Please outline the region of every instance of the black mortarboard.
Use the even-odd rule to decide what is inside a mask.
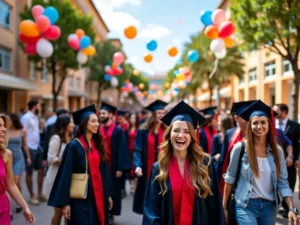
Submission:
[[[217,108],[215,105],[214,107],[210,107],[203,109],[199,110],[199,112],[201,112],[205,115],[209,115],[214,116],[215,115],[215,111]]]
[[[250,101],[246,101],[234,102],[232,105],[231,110],[231,114],[237,114],[237,115],[244,111],[247,108],[257,100],[248,100]]]
[[[91,105],[76,111],[72,113],[73,118],[74,122],[75,125],[79,125],[81,121],[92,114],[96,114],[96,109],[95,105]]]
[[[164,109],[166,105],[167,105],[169,104],[165,102],[160,100],[157,100],[148,105],[145,109],[146,109],[152,112],[156,112],[155,111]]]
[[[101,110],[105,110],[111,113],[115,114],[117,108],[105,102],[102,102],[101,106]]]
[[[119,116],[123,116],[128,112],[126,110],[122,109],[118,109],[117,111],[117,115]]]
[[[202,125],[206,120],[203,116],[186,103],[183,101],[181,101],[175,106],[161,119],[163,123],[164,123],[169,126],[175,121],[184,121],[188,122],[193,125],[195,129],[197,128],[197,124]]]

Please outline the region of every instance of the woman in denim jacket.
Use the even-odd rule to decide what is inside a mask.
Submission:
[[[245,152],[241,160],[241,170],[237,172],[240,155],[242,143],[236,144],[230,156],[230,163],[224,176],[225,184],[223,199],[223,206],[227,216],[227,201],[238,173],[240,174],[235,193],[236,207],[236,219],[239,225],[275,225],[276,221],[276,216],[278,205],[277,193],[284,199],[289,207],[289,215],[288,213],[289,224],[298,224],[297,215],[297,211],[294,206],[292,195],[287,179],[287,170],[284,155],[282,149],[277,145],[275,136],[276,132],[273,123],[274,117],[270,107],[266,106],[262,101],[257,100],[239,115],[244,119],[249,122],[247,126],[246,135]]]

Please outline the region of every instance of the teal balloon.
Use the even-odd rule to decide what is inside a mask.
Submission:
[[[188,53],[187,57],[189,61],[193,63],[197,61],[199,59],[199,55],[197,51],[195,50],[190,50]]]
[[[106,81],[110,81],[111,80],[111,76],[110,76],[106,74],[105,76],[104,74],[104,80]]]
[[[148,41],[148,42],[146,46],[149,51],[155,51],[157,48],[157,42],[155,40],[152,40]]]
[[[213,24],[212,19],[212,11],[206,10],[208,11],[202,11],[201,14],[200,19],[202,23],[206,26],[211,25]]]
[[[46,7],[43,13],[43,15],[44,15],[49,18],[50,22],[52,25],[56,23],[57,22],[59,18],[59,14],[56,8],[55,8],[51,6],[47,7]]]
[[[83,36],[80,40],[80,49],[84,49],[90,46],[91,44],[91,38],[88,36],[87,35]]]

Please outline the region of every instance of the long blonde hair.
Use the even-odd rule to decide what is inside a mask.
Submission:
[[[247,142],[246,146],[247,148],[247,152],[251,169],[255,177],[259,177],[259,171],[257,159],[256,154],[254,148],[254,138],[255,134],[252,131],[251,127],[251,123],[252,119],[251,118],[247,125],[246,132],[246,138]],[[275,137],[271,121],[268,117],[269,129],[269,130],[267,134],[267,140],[266,138],[267,145],[270,145],[272,151],[271,152],[274,158],[275,162],[277,179],[279,179],[281,167],[280,169],[280,160],[277,143],[276,142],[276,137]]]
[[[8,142],[7,135],[5,135],[5,139],[4,143],[0,143],[0,155],[3,155],[6,150]],[[9,117],[4,114],[0,113],[0,117],[4,122],[4,127],[7,128],[8,128],[8,127],[10,123]]]
[[[210,187],[210,181],[208,169],[208,165],[210,164],[211,160],[210,156],[203,151],[200,146],[196,145],[196,134],[194,129],[191,124],[188,123],[187,122],[191,137],[191,142],[189,148],[188,146],[187,158],[189,165],[189,173],[192,179],[192,184],[196,191],[199,197],[206,197],[210,194],[212,194]],[[161,190],[160,194],[165,195],[167,191],[167,187],[168,171],[169,164],[174,154],[174,151],[170,140],[170,136],[172,129],[172,123],[164,133],[164,141],[161,146],[161,150],[158,156],[158,162],[160,170],[159,174],[155,178],[158,182]],[[206,166],[203,162],[205,158],[209,160]]]

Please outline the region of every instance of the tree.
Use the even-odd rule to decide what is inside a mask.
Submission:
[[[85,33],[90,36],[92,40],[94,40],[95,34],[93,30],[91,17],[82,15],[69,1],[65,0],[50,0],[46,1],[42,0],[32,0],[32,6],[38,4],[44,6],[44,7],[51,6],[55,7],[58,10],[60,17],[56,24],[58,26],[61,28],[61,34],[60,38],[55,41],[51,41],[54,47],[54,51],[51,57],[46,60],[46,65],[47,69],[51,72],[52,76],[53,111],[57,109],[57,98],[63,86],[64,81],[68,75],[68,69],[78,69],[78,63],[76,59],[76,52],[69,47],[67,41],[68,35],[75,32],[79,28],[84,29]],[[22,20],[27,19],[32,19],[31,8],[26,4],[23,11],[19,14]],[[43,65],[43,59],[38,56],[28,56],[28,60],[35,62],[35,65]],[[36,66],[36,70],[42,70],[42,67]],[[24,49],[23,43],[21,44],[23,48]]]
[[[294,120],[297,120],[299,101],[300,69],[299,59],[300,41],[300,0],[261,0],[257,1],[241,0],[231,0],[231,10],[233,19],[237,29],[239,38],[243,41],[243,47],[247,50],[256,50],[263,47],[270,51],[280,55],[291,63],[294,74],[294,78],[293,82],[295,87],[295,92],[293,95],[293,103],[294,107],[293,116]]]

